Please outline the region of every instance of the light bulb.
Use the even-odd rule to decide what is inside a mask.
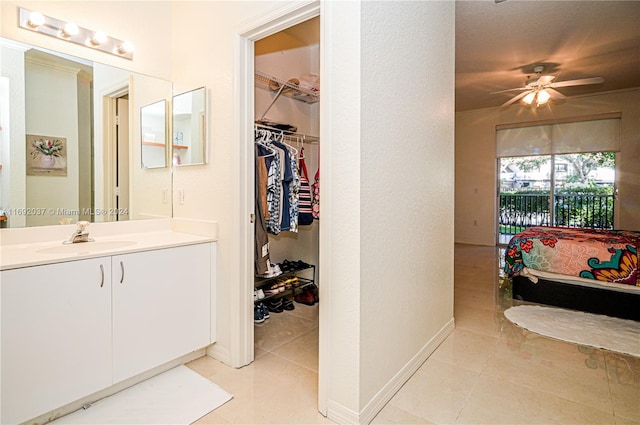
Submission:
[[[68,37],[74,36],[78,34],[79,32],[79,27],[74,23],[70,22],[65,24],[63,30],[62,29],[63,35],[63,36]]]
[[[41,25],[45,23],[45,18],[43,14],[39,12],[35,11],[31,11],[29,15],[28,20],[28,25],[33,28],[36,28]]]
[[[551,96],[550,95],[545,89],[542,90],[538,92],[537,101],[537,105],[542,105],[546,103],[547,103]]]
[[[131,42],[127,41],[124,41],[118,48],[118,53],[123,54],[125,54],[133,52],[134,48],[133,44]]]
[[[96,46],[106,42],[107,41],[107,37],[105,33],[103,32],[95,32],[93,36],[90,41],[92,45]]]
[[[530,93],[526,95],[523,99],[523,102],[530,105],[533,101],[535,96],[535,92],[530,92]]]

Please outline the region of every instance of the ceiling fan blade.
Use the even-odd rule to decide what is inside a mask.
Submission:
[[[514,91],[530,90],[530,88],[526,87],[523,87],[519,88],[515,88],[502,90],[498,91],[490,92],[490,94],[495,94],[507,92]]]
[[[528,94],[534,91],[532,90],[528,90],[524,92],[519,94],[512,98],[508,101],[501,105],[501,107],[506,107],[519,100],[524,97]]]
[[[567,99],[567,97],[561,93],[556,90],[552,88],[546,88],[545,90],[547,91],[554,100],[563,100]]]
[[[545,75],[543,76],[539,76],[541,77],[537,80],[536,85],[546,85],[552,82],[552,81],[557,77],[549,75]]]
[[[603,83],[605,80],[601,77],[594,77],[590,78],[580,79],[575,80],[561,81],[562,82],[551,83],[550,87],[554,88],[563,87],[583,85],[596,84]]]

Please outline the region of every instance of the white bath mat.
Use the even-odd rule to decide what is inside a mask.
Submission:
[[[170,370],[96,402],[87,409],[80,409],[51,423],[58,424],[190,424],[230,400],[232,396],[210,381],[185,366],[179,366]]]
[[[546,336],[579,344],[637,356],[640,356],[640,322],[583,312],[551,307],[524,305],[508,308],[504,313],[507,319],[519,326],[529,330]]]

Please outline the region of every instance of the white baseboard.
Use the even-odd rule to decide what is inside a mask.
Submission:
[[[223,363],[231,366],[231,359],[230,350],[226,347],[222,347],[219,343],[215,343],[207,348],[206,355]]]
[[[328,401],[327,406],[327,418],[335,422],[342,424],[369,424],[398,391],[412,376],[454,329],[454,320],[453,318],[443,326],[414,356],[369,402],[359,413],[351,410],[343,406],[332,401]]]
[[[359,417],[358,413],[339,404],[332,401],[328,401],[327,406],[327,418],[334,422],[338,424],[359,424]]]
[[[453,318],[443,326],[395,376],[370,400],[360,413],[360,424],[369,424],[375,417],[400,389],[412,376],[454,329],[454,320]]]

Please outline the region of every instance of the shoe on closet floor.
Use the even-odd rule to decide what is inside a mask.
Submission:
[[[265,317],[261,307],[259,306],[261,305],[255,305],[254,308],[254,323],[257,324],[263,323],[265,321]]]
[[[270,316],[269,311],[267,307],[264,303],[260,303],[259,306],[264,316],[265,320],[270,318]]]
[[[314,295],[308,287],[305,287],[301,292],[294,297],[294,300],[299,303],[311,306],[315,304],[316,303]]]
[[[269,312],[280,313],[284,311],[282,299],[278,299],[276,300],[269,300],[265,303],[267,307]]]
[[[292,298],[283,298],[282,301],[282,305],[284,310],[286,310],[290,311],[295,309]]]

